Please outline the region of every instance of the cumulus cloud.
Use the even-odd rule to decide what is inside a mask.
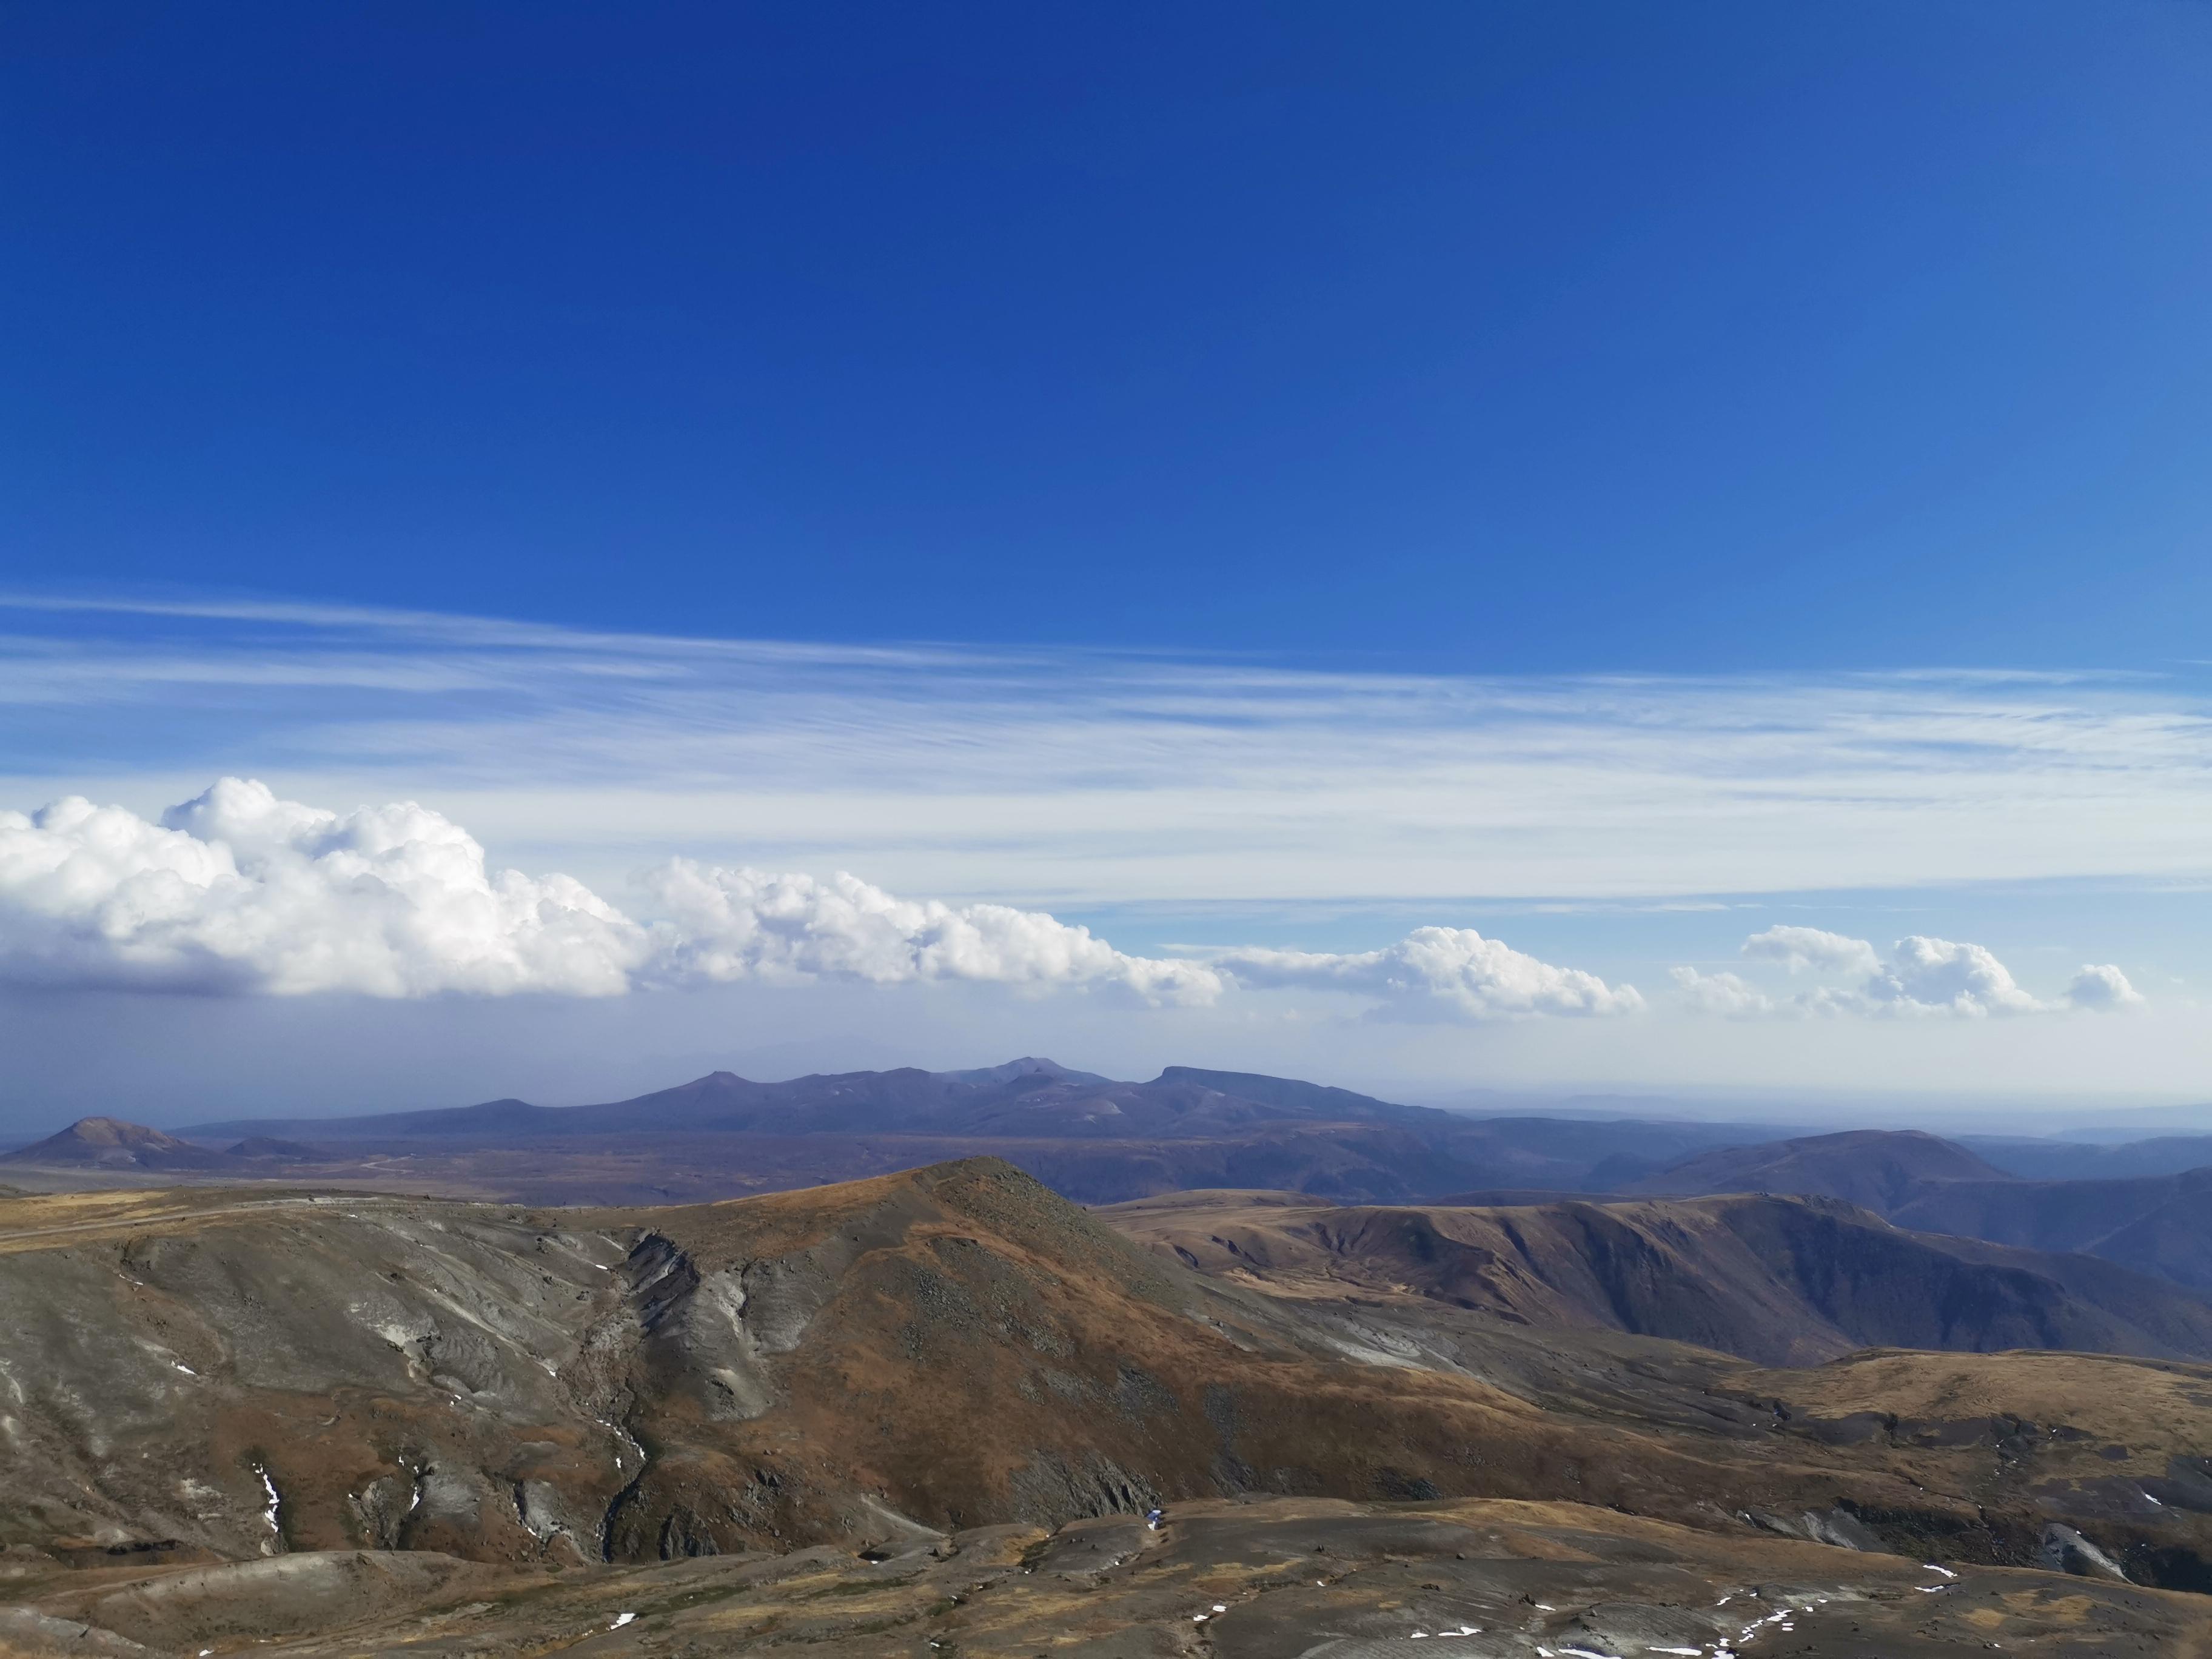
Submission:
[[[2022,989],[2005,966],[1984,946],[1913,935],[1898,942],[1889,960],[1871,975],[1857,994],[1877,1009],[1894,1008],[1904,1012],[1942,1012],[1972,1017],[2047,1012],[2051,1006]]]
[[[2112,1010],[2141,1005],[2145,1000],[2117,966],[2107,964],[2083,964],[2068,986],[2064,998],[2071,1006],[2090,1010]]]
[[[708,866],[678,859],[646,878],[669,922],[657,971],[671,977],[723,981],[740,979],[791,980],[835,975],[886,984],[920,980],[959,980],[1033,987],[1071,985],[1118,987],[1150,1003],[1204,1005],[1224,989],[1220,975],[1202,963],[1129,957],[1079,927],[1044,914],[988,903],[962,907],[902,899],[847,873],[823,882],[811,877]]]
[[[1208,1006],[1234,988],[1332,990],[1371,1000],[1382,1018],[1460,1020],[1623,1014],[1644,1006],[1635,988],[1547,963],[1468,928],[1424,927],[1385,948],[1344,954],[1248,946],[1177,959],[1138,957],[1042,911],[902,898],[847,873],[826,879],[672,860],[641,878],[653,915],[638,920],[569,877],[492,869],[477,840],[444,816],[410,801],[337,812],[279,799],[260,782],[228,778],[155,820],[71,796],[32,814],[0,811],[0,977],[35,984],[301,994],[336,991],[393,999],[440,994],[609,996],[659,984],[841,978],[883,984],[931,981],[1113,992],[1152,1006]],[[1696,1010],[1732,1018],[1816,1014],[1984,1017],[2124,1009],[2144,1000],[2115,965],[2084,964],[2057,999],[2037,998],[1985,946],[1913,935],[1883,957],[1865,939],[1786,925],[1750,936],[1746,957],[1844,981],[1778,998],[1735,973],[1674,969],[1679,998]]]
[[[1343,954],[1247,948],[1212,953],[1206,962],[1243,986],[1346,990],[1378,998],[1384,1010],[1401,1016],[1482,1019],[1535,1015],[1601,1015],[1628,1012],[1643,1006],[1642,998],[1631,985],[1611,986],[1588,972],[1553,966],[1467,928],[1425,927],[1388,947],[1366,952]]]
[[[672,860],[641,878],[653,915],[635,918],[570,878],[491,869],[481,844],[446,817],[411,802],[337,812],[279,799],[261,782],[227,778],[155,821],[72,796],[31,815],[0,811],[0,976],[27,983],[298,995],[331,991],[398,999],[447,994],[607,996],[650,986],[840,978],[883,984],[931,981],[1109,991],[1152,1005],[1208,1006],[1233,987],[1325,988],[1370,998],[1400,1017],[1461,1018],[1621,1013],[1642,1006],[1635,989],[1540,961],[1468,929],[1425,927],[1385,949],[1346,955],[1246,948],[1179,960],[1133,956],[1054,915],[986,902],[959,906],[897,896],[848,873],[824,878]]]
[[[1786,925],[1771,927],[1746,939],[1741,951],[1746,957],[1781,961],[1794,973],[1805,969],[1854,972],[1869,976],[1878,971],[1878,955],[1869,942],[1812,927]]]
[[[1805,970],[1855,975],[1856,983],[1822,986],[1785,998],[1772,997],[1732,973],[1704,974],[1686,966],[1671,971],[1684,1000],[1698,1011],[1733,1018],[1788,1015],[1947,1016],[1972,1018],[2123,1009],[2144,1001],[2116,965],[2083,965],[2059,999],[2039,999],[2019,985],[2008,968],[1985,946],[1917,934],[1899,940],[1885,960],[1869,941],[1808,927],[1777,927],[1750,936],[1741,948],[1746,957],[1783,963],[1792,974]]]
[[[1706,975],[1686,965],[1672,968],[1669,974],[1684,998],[1697,1012],[1735,1018],[1753,1018],[1775,1012],[1777,1000],[1733,973],[1724,971]]]
[[[641,878],[655,914],[637,920],[570,878],[490,869],[483,846],[449,818],[411,802],[340,813],[279,799],[261,782],[228,778],[155,821],[72,796],[31,815],[0,811],[0,975],[24,983],[288,994],[339,992],[396,999],[446,994],[605,996],[660,984],[842,978],[881,984],[933,981],[1110,991],[1152,1005],[1207,1006],[1233,986],[1341,989],[1411,1017],[1463,1018],[1622,1012],[1641,1005],[1634,988],[1544,963],[1468,929],[1425,927],[1387,948],[1353,955],[1242,949],[1206,959],[1139,957],[1048,914],[985,902],[961,906],[899,897],[848,873],[822,879],[673,860]]]
[[[622,992],[653,949],[649,933],[571,878],[488,871],[483,848],[458,825],[412,803],[364,808],[343,815],[278,799],[261,783],[228,778],[155,822],[72,796],[31,815],[0,811],[0,972],[33,982],[301,994],[342,990],[399,998],[451,991],[492,994],[532,991],[600,996]]]
[[[1003,907],[904,901],[847,874],[828,881],[672,861],[646,880],[665,917],[641,923],[570,878],[489,870],[483,847],[455,823],[413,802],[362,808],[343,815],[283,799],[258,781],[227,779],[155,821],[71,797],[30,815],[0,811],[0,975],[33,983],[296,994],[339,991],[396,999],[441,994],[617,995],[641,985],[740,979],[963,980],[1028,986],[1117,987],[1152,1003],[1205,1003],[1221,992],[1221,977],[1201,963],[1133,957],[1052,915]]]

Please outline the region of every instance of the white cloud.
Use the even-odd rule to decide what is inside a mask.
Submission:
[[[2112,964],[2083,964],[2069,983],[2064,998],[2074,1007],[2094,1010],[2110,1010],[2140,1006],[2146,999],[2135,990],[2121,969]]]
[[[1701,1012],[1736,1018],[1753,1018],[1775,1012],[1776,1000],[1733,973],[1723,971],[1706,975],[1688,966],[1678,966],[1669,969],[1671,977],[1692,1007]]]
[[[1610,986],[1592,974],[1549,964],[1469,929],[1425,926],[1385,949],[1347,955],[1252,948],[1209,953],[1209,963],[1244,986],[1347,990],[1380,999],[1383,1009],[1402,1016],[1481,1019],[1534,1015],[1596,1015],[1629,1012],[1642,1006],[1642,998],[1631,985]]]
[[[343,990],[384,997],[543,991],[581,996],[620,994],[653,948],[648,933],[574,880],[488,871],[483,848],[458,825],[412,803],[362,808],[343,816],[278,799],[260,783],[228,778],[155,822],[76,797],[29,815],[0,811],[0,970],[20,981],[291,994]]]
[[[72,797],[31,815],[0,812],[0,975],[21,982],[297,994],[337,991],[396,999],[441,994],[608,995],[660,984],[836,978],[881,984],[930,981],[1115,990],[1152,1005],[1208,1006],[1231,986],[1325,988],[1372,998],[1391,1010],[1447,1018],[1621,1012],[1641,1006],[1634,989],[1547,964],[1467,929],[1423,927],[1386,950],[1336,956],[1274,950],[1228,951],[1207,960],[1139,957],[1040,910],[903,899],[848,873],[826,879],[672,860],[641,878],[658,915],[635,920],[570,878],[490,870],[483,847],[452,820],[412,802],[362,808],[343,815],[278,798],[262,783],[228,778],[155,821]]]
[[[1746,957],[1782,962],[1793,974],[1806,969],[1857,975],[1856,984],[1820,987],[1786,998],[1773,998],[1730,972],[1706,975],[1685,966],[1670,971],[1686,1003],[1699,1012],[1740,1018],[1775,1015],[1949,1016],[1971,1018],[2120,1009],[2144,1001],[2116,965],[2084,965],[2060,998],[2046,1001],[2027,992],[1986,946],[1917,934],[1898,941],[1885,961],[1868,941],[1808,927],[1784,926],[1753,934],[1741,947]]]
[[[1200,963],[1131,957],[1082,928],[1041,913],[992,904],[958,906],[901,899],[847,873],[830,879],[708,866],[678,859],[649,875],[647,883],[669,918],[667,941],[656,970],[674,977],[718,981],[848,976],[882,984],[921,980],[956,980],[1028,986],[1099,985],[1121,987],[1147,1002],[1203,1005],[1216,1000],[1224,988],[1219,975]]]
[[[827,881],[672,861],[646,880],[666,917],[642,924],[569,878],[489,871],[483,848],[458,824],[412,802],[364,808],[343,815],[279,799],[262,783],[228,778],[155,822],[71,797],[32,815],[0,812],[0,973],[33,982],[294,994],[338,991],[392,998],[449,994],[611,995],[648,983],[834,976],[870,981],[962,980],[1032,986],[1120,986],[1148,1002],[1204,1003],[1220,994],[1221,978],[1204,963],[1133,957],[1050,915],[986,903],[960,907],[901,899],[847,874]]]
[[[485,839],[609,892],[641,861],[715,848],[742,812],[744,860],[775,869],[860,869],[891,889],[963,902],[1018,890],[1060,907],[1239,903],[1655,898],[2092,878],[2166,881],[2212,878],[2212,685],[2197,675],[1459,676],[1321,671],[1093,652],[867,647],[629,635],[477,618],[270,604],[25,600],[0,599],[0,702],[23,787],[155,805],[195,789],[245,739],[292,795],[380,800],[420,793]]]
[[[1804,969],[1854,972],[1871,976],[1880,966],[1877,954],[1869,942],[1808,927],[1784,925],[1771,927],[1746,939],[1742,951],[1747,957],[1782,961],[1793,973]]]
[[[1985,946],[1913,935],[1898,942],[1889,961],[1870,975],[1857,994],[1876,1009],[1914,1012],[1943,1012],[1971,1017],[2046,1012],[2050,1006],[2018,987],[2011,974]]]

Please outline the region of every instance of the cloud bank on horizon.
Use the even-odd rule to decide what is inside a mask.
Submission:
[[[1425,999],[1471,1017],[1519,1012],[1614,1012],[1638,1006],[1634,990],[1540,963],[1464,929],[1425,928],[1389,950],[1349,956],[1257,951],[1197,960],[1135,957],[1048,914],[1006,906],[905,900],[848,873],[825,879],[671,860],[641,878],[660,915],[639,921],[571,878],[490,870],[482,847],[457,823],[410,801],[339,813],[279,799],[262,782],[228,777],[155,821],[74,796],[30,814],[0,812],[0,971],[21,981],[217,993],[607,996],[667,984],[845,978],[885,985],[930,980],[1119,991],[1148,1005],[1207,1006],[1239,984],[1348,989],[1381,1001]]]
[[[2007,968],[1984,946],[1915,934],[1898,941],[1885,961],[1869,941],[1813,927],[1784,925],[1753,934],[1742,945],[1744,957],[1780,963],[1791,973],[1841,974],[1855,982],[1821,986],[1784,998],[1762,991],[1734,973],[1704,974],[1684,965],[1670,974],[1692,1007],[1735,1018],[1815,1015],[2002,1017],[2082,1011],[2108,1012],[2140,1006],[2146,1000],[2113,964],[2082,964],[2057,999],[2039,999],[2021,988]]]
[[[1468,928],[1420,927],[1389,946],[1353,953],[1237,946],[1182,957],[1136,957],[1041,910],[901,898],[848,873],[825,879],[671,859],[640,881],[659,915],[637,920],[571,877],[491,869],[481,844],[451,819],[410,801],[336,811],[280,799],[263,783],[229,776],[155,820],[71,796],[30,813],[0,811],[0,975],[19,983],[222,994],[607,997],[668,985],[839,978],[883,985],[932,981],[1109,992],[1149,1006],[1207,1006],[1236,991],[1346,993],[1386,1019],[1465,1020],[1634,1014],[1647,1006],[1633,987],[1542,961]],[[2117,966],[2085,965],[2058,1000],[2033,997],[1985,948],[1916,935],[1881,960],[1869,942],[1807,927],[1776,927],[1747,940],[1744,954],[1801,971],[1849,973],[1859,981],[1778,1000],[1732,974],[1674,973],[1691,1007],[1740,1017],[1781,1013],[2014,1015],[2124,1007],[2142,1000]]]

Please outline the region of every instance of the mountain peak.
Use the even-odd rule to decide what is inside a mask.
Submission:
[[[90,1146],[170,1148],[183,1146],[189,1144],[158,1129],[125,1120],[101,1115],[91,1115],[78,1120],[52,1139],[76,1141]]]
[[[1043,1078],[1053,1081],[1101,1085],[1113,1081],[1101,1075],[1072,1069],[1046,1057],[1026,1055],[995,1066],[939,1073],[933,1075],[949,1081],[980,1085],[1010,1083],[1030,1078]]]
[[[9,1161],[33,1164],[173,1169],[216,1167],[230,1161],[224,1155],[144,1125],[102,1115],[85,1116],[49,1139],[5,1155]]]

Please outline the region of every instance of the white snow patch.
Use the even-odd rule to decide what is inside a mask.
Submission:
[[[272,1541],[281,1541],[282,1535],[279,1517],[281,1497],[265,1465],[257,1461],[251,1465],[261,1483],[266,1495],[264,1519],[272,1536]],[[264,1553],[268,1553],[270,1546],[266,1542],[263,1547]]]

